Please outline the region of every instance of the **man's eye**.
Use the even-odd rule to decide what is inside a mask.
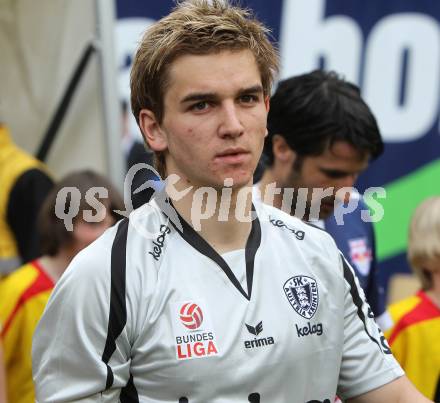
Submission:
[[[327,177],[331,178],[336,179],[342,178],[348,176],[348,174],[344,172],[328,170],[324,170],[322,171]]]
[[[244,95],[240,97],[241,101],[245,103],[250,103],[259,101],[258,100],[258,96],[254,95]]]
[[[209,104],[205,101],[202,101],[192,105],[190,109],[192,110],[201,111],[207,109],[208,105]]]

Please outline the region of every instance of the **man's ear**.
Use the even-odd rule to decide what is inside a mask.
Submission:
[[[287,143],[284,137],[280,135],[275,134],[272,139],[272,148],[274,156],[274,160],[283,163],[287,163],[291,165],[295,160],[298,155]]]
[[[264,98],[264,102],[267,114],[269,112],[270,106],[270,98],[269,96],[265,96]],[[268,135],[268,130],[266,126],[265,136],[263,137],[267,137]]]
[[[139,114],[139,125],[145,140],[153,151],[163,151],[167,149],[167,138],[164,132],[160,126],[156,118],[154,113],[150,110],[146,109],[142,109]]]
[[[270,98],[269,96],[265,96],[264,100],[266,111],[269,112],[270,106]]]

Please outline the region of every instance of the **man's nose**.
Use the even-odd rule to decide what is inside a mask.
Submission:
[[[353,188],[356,181],[358,177],[358,174],[349,174],[339,179],[335,185],[335,195],[340,189],[347,188]],[[350,193],[347,189],[347,191],[344,195],[340,194],[338,196],[343,198],[343,200],[339,200],[347,203],[349,199]]]
[[[232,102],[223,105],[222,110],[221,120],[220,124],[219,133],[221,137],[235,137],[239,136],[243,133],[244,129],[243,125],[240,119],[239,112],[236,105]]]
[[[348,174],[338,179],[337,183],[335,187],[337,190],[344,187],[353,187],[358,177],[358,174]]]

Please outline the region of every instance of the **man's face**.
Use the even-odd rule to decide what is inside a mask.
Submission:
[[[164,117],[156,132],[160,139],[158,143],[150,142],[150,146],[156,151],[164,151],[168,174],[177,174],[185,181],[185,185],[222,187],[226,178],[233,178],[233,187],[238,188],[252,184],[252,176],[261,154],[266,133],[266,123],[268,108],[268,99],[264,97],[261,78],[254,56],[248,49],[241,51],[226,51],[205,55],[185,55],[178,58],[173,62],[169,70],[169,84],[164,95]]]
[[[310,211],[312,205],[320,202],[319,218],[324,219],[332,214],[335,204],[344,200],[337,200],[335,195],[338,190],[344,187],[352,187],[357,179],[358,175],[368,166],[369,155],[363,155],[350,144],[343,141],[337,141],[318,156],[305,156],[297,168],[293,163],[292,173],[283,187],[304,188],[308,189],[306,209],[306,219]],[[321,200],[312,201],[312,192],[314,188],[333,188],[332,195],[323,197]]]

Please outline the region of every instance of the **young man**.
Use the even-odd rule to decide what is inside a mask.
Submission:
[[[362,99],[358,88],[338,77],[336,73],[317,70],[309,73],[281,81],[271,100],[271,107],[268,117],[268,134],[264,151],[268,166],[258,187],[268,201],[267,185],[275,183],[275,187],[283,191],[274,195],[273,205],[306,220],[312,219],[314,224],[323,228],[332,235],[338,247],[348,260],[355,271],[378,323],[383,330],[389,327],[386,314],[383,287],[379,286],[375,250],[375,239],[372,223],[365,220],[362,215],[369,211],[358,192],[352,191],[349,200],[344,188],[352,188],[358,176],[367,166],[370,160],[376,158],[382,153],[383,143],[374,115]],[[318,197],[318,189],[328,189],[322,200]]]
[[[329,235],[266,205],[251,207],[252,176],[263,147],[272,76],[277,66],[276,53],[266,36],[266,30],[246,12],[220,1],[194,0],[183,3],[147,31],[136,55],[132,72],[132,107],[149,147],[157,153],[160,170],[168,176],[167,193],[173,196],[167,205],[158,197],[100,238],[77,257],[58,284],[35,334],[33,350],[34,378],[39,402],[86,401],[225,403],[230,402],[331,402],[336,392],[354,402],[426,402],[411,385],[381,339],[380,331],[368,314],[351,269],[341,257]],[[218,207],[210,217],[200,221],[196,206],[206,208]],[[221,190],[225,209],[217,205],[216,190]],[[156,230],[155,239],[141,235]]]

